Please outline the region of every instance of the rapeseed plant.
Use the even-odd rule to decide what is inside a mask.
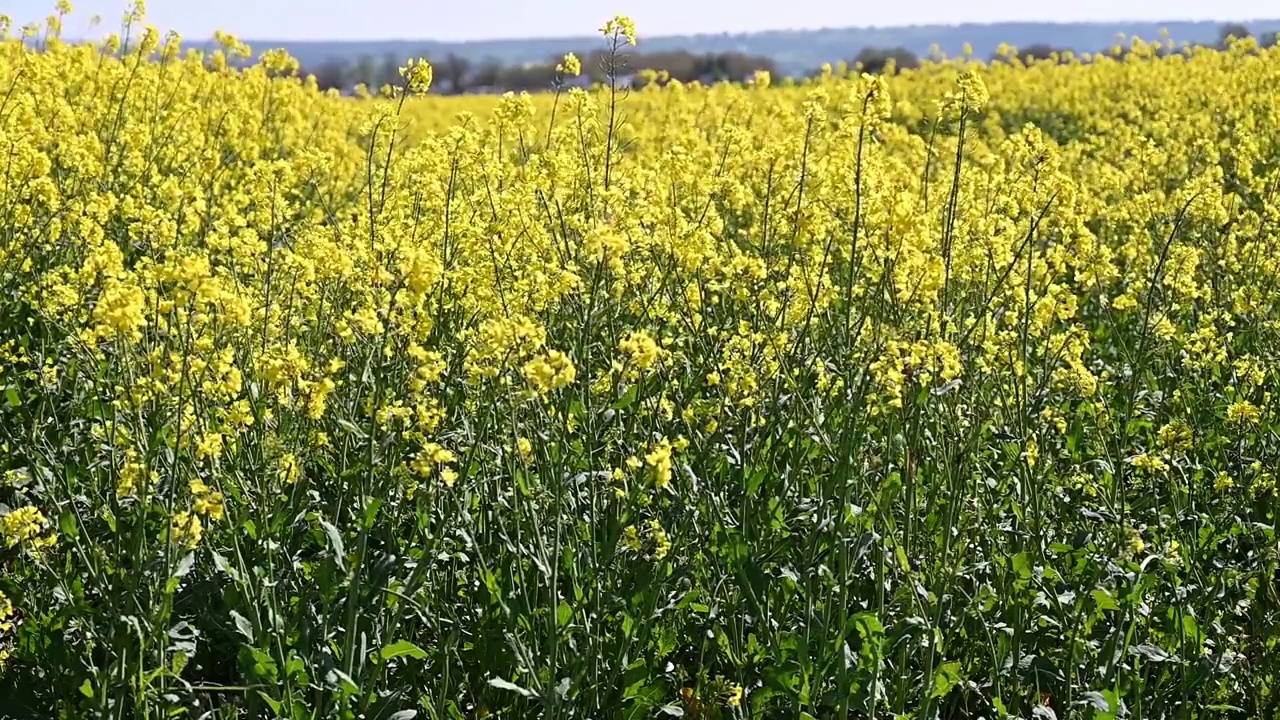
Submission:
[[[1270,717],[1277,705],[1275,388],[1280,352],[1280,255],[1270,237],[1279,218],[1280,50],[1238,40],[1223,51],[1128,39],[1111,54],[981,63],[968,56],[874,77],[842,65],[800,82],[758,74],[747,83],[683,84],[652,71],[642,88],[624,85],[637,27],[623,16],[603,25],[605,84],[565,89],[583,61],[567,54],[547,94],[447,98],[431,93],[431,64],[407,62],[400,87],[346,97],[321,92],[281,50],[259,54],[223,32],[206,52],[145,26],[145,7],[131,8],[124,31],[95,44],[60,40],[67,5],[44,28],[0,28],[0,715],[10,698],[41,717],[647,717],[684,712],[687,717]]]

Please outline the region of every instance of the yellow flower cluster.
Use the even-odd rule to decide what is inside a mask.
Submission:
[[[16,612],[11,600],[0,590],[0,673],[3,673],[5,666],[11,655],[9,647],[9,639],[14,628],[14,619]]]
[[[578,647],[596,663],[614,663],[596,642],[632,647],[641,621],[654,668],[683,662],[676,638],[715,634],[705,666],[655,674],[644,693],[691,680],[707,702],[763,716],[882,714],[946,701],[927,693],[992,660],[960,639],[879,653],[879,630],[949,613],[976,626],[999,617],[1049,617],[1035,583],[1052,578],[1062,618],[1090,618],[1086,644],[1024,638],[989,674],[1032,652],[1063,668],[1111,667],[1092,648],[1185,642],[1177,656],[1248,646],[1249,582],[1270,582],[1239,547],[1266,547],[1276,483],[1275,378],[1280,377],[1280,139],[1280,49],[1242,40],[1222,50],[1129,40],[1116,53],[983,63],[966,56],[875,77],[842,65],[801,81],[760,73],[742,83],[679,83],[657,71],[599,88],[565,88],[583,60],[566,54],[548,92],[486,98],[432,95],[432,65],[414,59],[387,96],[326,94],[282,51],[253,52],[230,34],[198,51],[143,25],[140,5],[130,32],[93,43],[0,36],[0,505],[5,588],[23,608],[121,595],[162,630],[186,622],[209,638],[226,636],[227,602],[244,618],[269,607],[270,622],[239,629],[271,657],[210,650],[209,668],[247,668],[243,679],[181,677],[167,644],[120,650],[111,674],[165,679],[160,694],[204,687],[288,688],[280,708],[353,684],[370,697],[392,697],[383,681],[418,683],[458,658],[456,647],[394,668],[363,662],[364,634],[385,627],[445,642],[413,617],[475,618],[476,647]],[[823,676],[789,706],[783,682],[758,693],[743,667],[816,666],[859,647],[903,682],[858,708],[815,705],[852,692]],[[177,590],[134,569],[199,546],[217,561],[183,569],[225,598],[157,602]],[[551,668],[522,650],[483,677],[567,678],[576,659],[556,650]],[[1113,635],[1106,601],[1142,574],[1149,612]],[[638,38],[634,22],[620,15],[601,27],[610,69]],[[574,675],[566,701],[603,691],[590,678],[633,673],[610,664]],[[1236,687],[1188,689],[1186,704],[1245,705]],[[127,641],[115,616],[76,622],[77,633],[111,627],[103,658]],[[148,709],[146,689],[122,683],[106,706]],[[1214,595],[1182,592],[1186,567],[1216,581]],[[311,653],[287,628],[324,628],[324,650]],[[479,675],[466,668],[441,697],[473,695]],[[0,654],[15,611],[0,594]],[[1072,670],[1075,691],[1116,685]],[[827,658],[797,658],[799,631]],[[1128,567],[1156,549],[1177,563]],[[596,715],[640,704],[597,698]],[[1200,626],[1168,633],[1166,619],[1195,617]],[[978,589],[947,587],[960,568]],[[1013,677],[1005,699],[1033,695]],[[585,616],[592,631],[562,643]],[[711,618],[755,618],[727,630]],[[81,667],[44,676],[83,679]]]
[[[48,521],[40,510],[33,506],[25,506],[13,510],[0,517],[0,537],[8,548],[20,547],[32,550],[40,550],[56,543],[56,535],[46,535]]]
[[[225,506],[223,493],[210,489],[201,479],[192,479],[188,485],[192,496],[192,511],[197,515],[207,517],[215,521],[222,521],[225,516]]]
[[[569,77],[575,77],[581,74],[582,70],[581,60],[573,53],[567,53],[557,65],[556,70],[563,75]]]
[[[449,465],[456,460],[455,453],[435,443],[427,443],[417,455],[415,460],[411,464],[412,469],[425,479],[438,473],[441,482],[448,487],[452,487],[457,479],[458,473]]]
[[[433,78],[433,68],[425,59],[410,60],[406,67],[400,68],[400,75],[404,78],[406,86],[411,93],[418,94],[424,94],[429,91]]]
[[[181,511],[174,514],[170,521],[168,529],[168,541],[176,546],[188,549],[195,549],[200,543],[203,536],[204,529],[199,515],[192,511]]]
[[[576,370],[572,362],[567,355],[559,351],[552,350],[544,355],[540,355],[532,359],[525,364],[523,369],[525,376],[531,385],[539,392],[545,394],[572,384],[576,377]]]
[[[624,547],[637,554],[647,555],[650,559],[658,561],[666,559],[671,550],[671,543],[669,537],[659,521],[655,520],[649,520],[643,524],[642,529],[634,525],[629,526],[624,529],[622,541]]]
[[[635,45],[637,41],[636,27],[634,21],[629,17],[625,15],[618,15],[606,22],[599,32],[607,38],[620,37],[625,40],[628,44]]]

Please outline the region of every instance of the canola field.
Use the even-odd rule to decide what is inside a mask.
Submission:
[[[1221,51],[1124,40],[1113,52],[1033,64],[954,58],[882,78],[839,67],[810,80],[688,86],[648,76],[645,88],[552,89],[536,96],[449,98],[429,94],[430,65],[409,64],[403,87],[377,98],[321,94],[281,51],[255,55],[232,37],[204,56],[135,20],[128,34],[95,45],[59,41],[56,16],[48,29],[8,29],[0,45],[0,717],[93,718],[1271,718],[1280,713],[1276,512],[1280,369],[1280,51],[1242,40]],[[620,74],[637,29],[618,17],[601,31]]]

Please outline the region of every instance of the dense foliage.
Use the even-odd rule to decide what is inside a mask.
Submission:
[[[232,38],[203,56],[135,22],[130,43],[0,42],[0,714],[24,717],[552,718],[661,717],[1275,717],[1277,694],[1276,388],[1280,373],[1279,141],[1280,51],[1246,42],[1166,56],[1139,40],[1091,62],[933,62],[891,77],[824,75],[793,86],[656,84],[487,99],[418,97],[432,81],[429,65],[406,66],[400,96],[362,101],[321,93],[278,51],[245,70],[227,60],[248,50]],[[610,55],[625,54],[636,30],[622,17],[603,28]]]

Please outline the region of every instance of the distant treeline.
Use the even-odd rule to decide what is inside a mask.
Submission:
[[[1016,48],[1012,54],[994,53],[991,57],[992,62],[1010,61],[1015,57],[1025,63],[1048,60],[1056,57],[1064,61],[1075,51],[1071,48],[1057,47],[1047,43],[1036,43],[1020,48]],[[1210,45],[1218,49],[1225,49],[1232,38],[1243,39],[1253,37],[1248,28],[1241,24],[1231,23],[1222,26],[1216,42]],[[1273,32],[1264,34],[1257,38],[1258,45],[1263,48],[1273,47],[1277,42],[1277,35]],[[1165,44],[1155,54],[1159,56],[1166,56],[1181,52],[1181,48],[1175,44]],[[1121,55],[1129,53],[1128,47],[1121,44]],[[1104,49],[1102,53],[1108,53],[1108,49]]]
[[[656,52],[633,52],[627,54],[616,70],[621,82],[639,84],[649,71],[661,73],[663,77],[686,83],[695,82],[745,81],[761,70],[779,76],[779,64],[771,57],[734,51],[697,53],[681,50],[664,50]],[[433,94],[491,93],[544,90],[551,87],[558,75],[556,68],[563,55],[540,62],[508,65],[494,59],[477,62],[450,51],[442,57],[428,57],[434,68]],[[387,54],[379,58],[364,54],[355,59],[332,58],[302,69],[303,73],[314,75],[321,88],[350,92],[360,85],[375,90],[381,86],[400,83],[399,69],[408,58],[395,54]],[[904,47],[885,48],[867,47],[844,61],[850,67],[877,74],[892,68],[895,72],[919,67],[921,60],[917,53]],[[603,50],[577,53],[582,62],[582,76],[564,79],[566,83],[584,86],[607,80],[607,59]],[[1015,57],[1027,62],[1066,56],[1072,49],[1037,42],[1004,54],[993,53],[991,61],[1007,61]],[[1230,37],[1243,38],[1251,36],[1248,28],[1238,23],[1222,26],[1216,45],[1223,48]],[[1258,40],[1265,47],[1276,43],[1275,33],[1267,33]],[[821,71],[814,69],[802,74],[809,77]],[[1174,52],[1174,48],[1164,48],[1163,53]]]
[[[434,70],[433,93],[450,94],[540,90],[550,87],[557,77],[556,67],[563,55],[538,63],[505,65],[495,60],[476,62],[452,53],[440,58],[429,58]],[[777,66],[774,59],[737,52],[695,54],[685,51],[666,51],[649,53],[627,53],[615,70],[624,82],[640,77],[647,70],[663,72],[673,80],[710,82],[743,80],[762,70],[776,74]],[[399,69],[406,59],[392,54],[378,59],[365,55],[353,61],[331,59],[313,68],[304,68],[303,73],[314,74],[321,89],[335,88],[345,91],[361,84],[372,89],[400,82]],[[597,51],[577,53],[582,65],[582,76],[564,80],[569,84],[587,85],[607,80],[605,52]]]

